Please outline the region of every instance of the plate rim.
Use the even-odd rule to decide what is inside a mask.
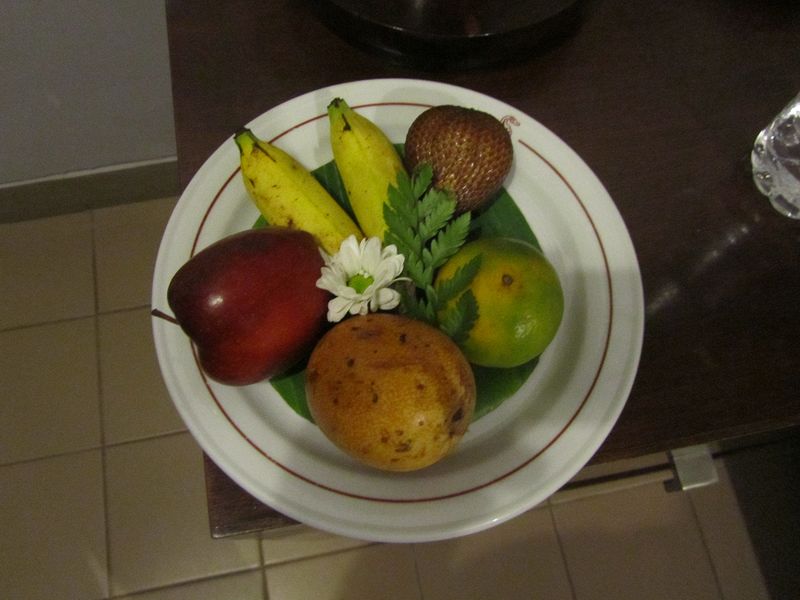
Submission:
[[[634,317],[630,322],[630,330],[632,357],[624,367],[616,400],[607,407],[612,409],[599,436],[590,439],[587,447],[572,454],[572,462],[579,461],[581,466],[591,457],[607,436],[625,405],[634,381],[639,362],[644,331],[643,296],[638,261],[627,229],[609,194],[595,174],[578,155],[555,134],[526,113],[504,102],[467,88],[425,80],[392,78],[362,80],[337,84],[309,92],[280,104],[251,120],[250,125],[268,117],[272,111],[321,92],[327,92],[331,98],[334,91],[341,95],[341,89],[362,86],[396,87],[399,83],[405,86],[416,85],[425,88],[446,89],[460,95],[464,94],[481,96],[514,111],[549,134],[550,142],[560,146],[583,171],[595,188],[601,192],[601,198],[613,212],[624,232],[625,240],[614,240],[617,245],[621,242],[632,261],[636,276],[629,291],[634,311]],[[239,485],[260,500],[296,519],[339,534],[350,535],[356,534],[360,537],[380,541],[424,541],[449,537],[474,532],[512,517],[531,506],[517,506],[517,510],[513,510],[490,519],[483,518],[460,526],[452,526],[444,530],[427,532],[423,535],[415,534],[405,535],[391,527],[376,530],[373,526],[362,530],[349,524],[323,521],[307,514],[298,514],[294,507],[274,506],[274,499],[265,500],[261,490],[254,490],[249,482],[238,476],[239,470],[220,463],[220,454],[211,446],[203,443],[208,441],[202,435],[198,438],[197,424],[192,422],[191,415],[185,415],[182,406],[178,406],[181,415],[195,438],[221,469]],[[578,202],[595,230],[605,262],[609,299],[609,323],[603,358],[595,374],[591,388],[587,391],[578,408],[556,437],[534,456],[501,477],[505,478],[521,470],[552,446],[579,416],[591,396],[603,369],[610,345],[614,326],[613,320],[614,306],[613,298],[615,282],[608,264],[608,258],[597,227],[578,193],[557,166],[531,146],[520,140],[523,146],[546,162],[569,189]],[[184,197],[190,195],[197,180],[224,148],[224,143],[209,157],[187,186],[170,221],[174,218]],[[432,104],[408,102],[385,101],[369,103],[353,103],[354,107],[403,104],[424,107]],[[326,116],[322,114],[304,120],[281,132],[272,139],[277,140],[296,128]],[[153,326],[160,366],[164,373],[163,350],[159,342],[158,323],[154,321]],[[237,167],[219,190],[207,212],[211,211],[222,191],[239,171]],[[214,395],[212,387],[201,372],[202,377],[218,408],[224,410]],[[173,401],[176,384],[164,374]],[[153,292],[153,306],[164,299],[156,297],[159,287],[154,281]],[[164,248],[160,246],[154,278],[160,274],[159,266]],[[260,452],[258,446],[253,444],[242,431],[239,432],[255,451]],[[192,243],[192,252],[197,247],[201,226]],[[475,490],[466,490],[455,494],[448,494],[442,498],[471,493]],[[363,498],[355,497],[360,500],[387,502],[386,499]],[[166,243],[170,222],[162,240],[162,246]],[[431,502],[432,498],[413,501],[419,503]],[[495,480],[477,487],[481,488],[491,485]],[[232,419],[226,417],[230,423],[235,425]],[[575,473],[570,473],[566,479]],[[187,339],[187,346],[191,347]]]

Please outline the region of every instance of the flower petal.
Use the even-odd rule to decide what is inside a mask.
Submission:
[[[354,302],[350,308],[350,315],[366,315],[369,311],[369,302],[364,300],[359,300],[361,301]]]
[[[328,321],[336,322],[348,315],[364,315],[371,311],[394,309],[400,303],[401,295],[395,290],[389,287],[395,282],[406,278],[401,277],[405,259],[403,255],[398,253],[395,245],[389,245],[384,248],[379,238],[375,237],[358,240],[352,235],[343,241],[337,253],[332,256],[320,251],[325,263],[320,272],[317,286],[330,292],[336,296],[328,303]],[[355,276],[372,279],[372,283],[360,293],[349,284]]]
[[[380,282],[381,286],[390,285],[402,271],[402,260],[397,262],[396,257],[391,259],[382,261],[377,270],[373,273],[373,277],[376,282]]]
[[[350,301],[340,297],[336,297],[329,301],[328,305],[327,320],[330,322],[338,322],[350,311],[352,303]]]
[[[336,272],[332,269],[328,267],[321,267],[321,275],[316,284],[317,287],[330,292],[337,295],[337,291],[341,286],[343,282]]]
[[[399,304],[401,298],[399,292],[391,288],[386,288],[380,289],[374,297],[378,309],[385,310],[390,310],[396,308]]]
[[[334,262],[340,266],[348,279],[357,273],[361,270],[361,256],[359,243],[353,234],[343,241],[337,254],[334,258]]]
[[[380,266],[382,257],[381,243],[380,239],[376,237],[372,237],[361,241],[361,269],[368,274],[374,274]]]

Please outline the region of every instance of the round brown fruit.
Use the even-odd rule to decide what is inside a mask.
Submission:
[[[458,213],[480,209],[491,200],[501,187],[512,166],[513,150],[510,135],[500,121],[488,113],[474,109],[450,105],[439,105],[426,110],[415,119],[408,131],[405,143],[405,163],[410,172],[423,163],[430,164],[433,170],[435,187],[454,192],[458,205]]]
[[[316,346],[310,357],[306,374],[306,394],[312,417],[321,430],[337,447],[364,464],[388,471],[411,471],[432,465],[451,452],[465,433],[474,413],[476,390],[472,369],[454,342],[439,330],[425,323],[400,315],[383,313],[352,317],[334,326]]]

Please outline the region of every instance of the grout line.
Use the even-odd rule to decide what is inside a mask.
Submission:
[[[144,309],[150,310],[151,306],[148,302],[147,304],[135,305],[131,306],[112,309],[107,310],[98,312],[98,316],[102,316],[120,314],[136,311]]]
[[[93,288],[94,312],[95,316],[99,314],[99,301],[98,278],[97,244],[96,229],[96,222],[95,213],[92,209],[88,211],[89,216],[92,242],[91,247],[91,260]]]
[[[30,329],[43,326],[66,323],[93,318],[98,315],[95,313],[87,313],[87,314],[50,320],[45,320],[22,325],[17,325],[0,329],[0,333],[12,332]]]
[[[86,452],[108,449],[164,438],[190,433],[187,428],[180,430],[160,433],[134,439],[115,442],[110,444],[89,446],[82,448],[40,456],[4,463],[0,463],[0,468],[23,465],[55,458],[65,457],[75,455]]]
[[[99,303],[98,292],[97,263],[97,242],[95,233],[96,229],[95,216],[93,211],[89,211],[91,226],[92,248],[92,271],[94,310],[95,352],[98,414],[101,450],[100,448],[101,468],[101,491],[103,507],[104,540],[105,548],[106,592],[110,597],[113,585],[111,541],[109,514],[108,474],[105,423],[105,400],[103,392],[103,382],[101,352],[101,337],[98,310]]]
[[[0,333],[11,332],[35,328],[42,326],[73,322],[101,316],[111,315],[145,309],[150,310],[151,308],[150,304],[143,304],[126,307],[116,308],[103,311],[98,311],[81,315],[50,320],[46,320],[4,328],[0,328]]]
[[[417,556],[417,544],[413,543],[411,549],[414,560],[414,564],[415,576],[419,593],[420,600],[425,600],[425,595],[423,590]]]
[[[344,554],[361,550],[375,546],[388,544],[385,542],[367,542],[365,545],[349,547],[328,550],[320,552],[314,552],[291,558],[279,560],[269,565],[265,565],[266,569],[290,564],[300,562],[328,557],[340,554]],[[236,534],[239,535],[248,535],[246,534]]]
[[[190,433],[187,428],[177,430],[157,433],[136,438],[102,445],[89,446],[72,450],[39,456],[0,464],[0,468],[10,466],[22,465],[48,459],[67,456],[89,451],[120,447],[132,444]],[[655,466],[642,469],[637,469],[621,472],[617,474],[588,479],[572,484],[568,484],[552,495],[562,492],[591,487],[605,482],[620,481],[642,475],[650,474],[662,470],[660,466]]]
[[[173,437],[190,433],[186,428],[179,430],[159,433],[134,439],[111,443],[104,447],[108,449],[122,447],[138,443]]]
[[[134,598],[156,592],[175,590],[185,586],[207,582],[228,577],[232,577],[253,572],[259,567],[254,568],[244,568],[223,573],[208,575],[176,582],[154,587],[146,588],[130,592],[126,592],[119,594],[111,594],[107,596],[107,600],[112,600],[120,598]]]
[[[263,547],[263,535],[259,534],[256,537],[260,568],[260,575],[262,591],[262,600],[268,600],[268,590],[266,568]]]
[[[691,512],[708,560],[714,579],[715,584],[717,588],[720,599],[724,600],[725,596],[724,594],[720,576],[710,548],[707,542],[706,536],[693,499],[690,493],[687,490],[685,493],[688,498]]]
[[[92,446],[61,452],[19,460],[2,463],[0,463],[0,468],[8,467],[21,466],[46,460],[71,456],[94,451],[102,450],[101,444]]]
[[[551,521],[555,534],[557,543],[562,560],[570,590],[572,600],[577,600],[577,594],[568,562],[560,532],[558,528],[552,504],[547,503],[546,507],[550,515]]]
[[[107,449],[104,444],[100,451],[101,461],[101,480],[104,517],[105,552],[106,556],[106,585],[108,594],[111,594],[113,577],[111,543],[111,535],[109,517],[109,501],[108,484],[109,478],[107,464]]]

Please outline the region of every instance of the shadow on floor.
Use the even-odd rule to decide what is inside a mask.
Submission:
[[[782,439],[727,456],[725,460],[737,497],[771,597],[775,600],[795,598],[800,585],[800,484],[800,429]]]

